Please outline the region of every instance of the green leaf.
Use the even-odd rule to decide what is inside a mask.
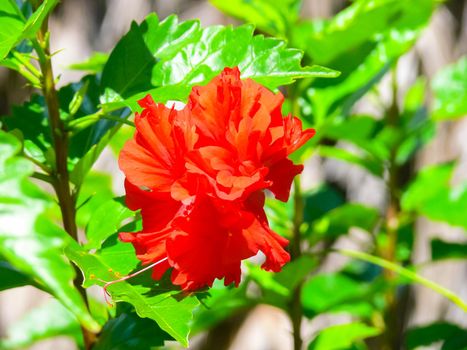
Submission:
[[[438,239],[433,239],[431,242],[431,255],[433,261],[447,259],[467,259],[467,243],[446,242],[442,240]]]
[[[321,145],[318,149],[319,154],[323,157],[331,158],[344,161],[353,164],[357,165],[367,170],[375,176],[382,177],[384,169],[380,161],[368,155],[360,155],[356,153],[340,148]]]
[[[86,229],[86,236],[88,240],[86,247],[88,249],[99,249],[103,241],[116,232],[121,226],[123,220],[134,216],[134,212],[128,209],[124,204],[124,197],[120,197],[111,200],[101,205],[92,215]]]
[[[11,264],[6,261],[0,260],[0,276],[3,276],[0,280],[0,291],[4,290],[23,286],[28,285],[34,285],[34,281],[28,276],[22,273],[11,265]]]
[[[354,307],[358,304],[363,306],[366,310],[371,310],[372,306],[368,302],[369,288],[367,284],[359,282],[351,278],[339,273],[323,274],[314,276],[305,283],[302,290],[301,299],[304,310],[304,314],[308,317],[313,317],[320,313],[327,312],[338,312],[345,311],[344,306],[350,305]]]
[[[317,187],[311,191],[303,194],[305,204],[304,213],[304,222],[311,223],[318,219],[331,210],[338,207],[344,203],[345,201],[343,194],[336,188],[328,184],[324,184]]]
[[[245,0],[234,0],[230,1],[214,0],[210,0],[211,3],[223,12],[229,15],[243,20],[246,22],[254,24],[259,30],[274,36],[278,36],[286,38],[290,27],[295,24],[299,15],[301,4],[301,0],[285,0],[274,2],[266,0],[257,0],[253,1]]]
[[[22,35],[22,39],[34,37],[39,30],[43,22],[49,14],[55,7],[58,4],[59,0],[44,0],[35,12],[29,17],[24,26]]]
[[[15,323],[7,330],[7,334],[4,340],[0,341],[0,348],[5,350],[10,349],[15,349],[28,347],[38,341],[58,336],[68,336],[72,338],[79,344],[83,344],[82,334],[80,326],[74,315],[63,306],[57,300],[51,300],[44,305],[34,309],[22,319]]]
[[[194,312],[193,326],[192,330],[195,335],[202,331],[211,330],[216,325],[228,318],[232,317],[257,305],[258,301],[248,297],[246,292],[248,285],[244,280],[241,285],[237,288],[230,286],[225,287],[221,281],[216,280],[208,292],[209,296],[203,300],[203,303],[206,307],[197,308]]]
[[[420,171],[403,195],[401,203],[404,211],[414,211],[431,219],[437,221],[442,221],[454,226],[460,226],[467,229],[467,219],[464,214],[467,209],[467,184],[463,183],[455,187],[450,184],[454,169],[454,163],[446,163],[426,167]]]
[[[1,2],[0,7],[0,61],[4,59],[13,47],[22,40],[34,37],[47,16],[57,4],[59,0],[44,0],[38,8],[26,21],[20,9],[16,6],[14,1],[5,0]]]
[[[22,158],[15,156],[20,149],[20,142],[10,135],[0,131],[0,254],[13,266],[22,272],[32,277],[57,298],[79,319],[80,323],[91,330],[97,331],[100,327],[91,317],[88,312],[79,292],[73,287],[74,269],[66,258],[60,253],[70,239],[66,233],[51,222],[44,213],[53,203],[51,199],[28,180],[27,176],[33,173],[33,167],[31,163]]]
[[[327,80],[317,80],[312,83],[305,97],[307,101],[305,113],[313,124],[320,125],[328,118],[338,115],[347,115],[354,103],[382,78],[395,60],[410,49],[428,22],[437,2],[436,0],[422,0],[404,1],[392,0],[372,1],[360,0],[354,2],[344,10],[329,20],[308,22],[304,22],[293,29],[292,42],[294,46],[304,49],[308,57],[316,64],[328,66],[343,73],[337,79]]]
[[[93,347],[94,350],[145,350],[164,345],[164,340],[171,339],[171,337],[161,330],[153,320],[139,318],[135,313],[130,312],[121,313],[117,318],[112,319],[107,322],[101,333],[97,342]]]
[[[76,217],[78,226],[85,228],[88,223],[95,212],[105,203],[112,200],[115,196],[112,189],[112,177],[107,173],[103,173],[92,171],[85,178],[80,191],[77,202],[77,208],[78,208]]]
[[[94,52],[86,61],[78,63],[71,64],[68,68],[74,70],[78,70],[87,72],[95,74],[101,73],[107,61],[109,56],[107,53],[99,52]]]
[[[270,197],[266,197],[265,206],[265,210],[271,229],[275,232],[285,237],[290,237],[292,231],[293,225],[292,221],[293,211],[293,201],[283,202]]]
[[[320,332],[316,339],[311,342],[308,347],[309,350],[342,350],[349,349],[353,344],[360,343],[364,339],[376,336],[382,332],[379,328],[371,327],[363,323],[356,322],[352,323],[338,325],[329,327],[321,331]]]
[[[313,239],[319,239],[323,237],[330,237],[334,238],[346,233],[353,227],[357,227],[369,232],[373,230],[380,216],[379,212],[374,208],[355,203],[349,203],[336,208],[330,211],[313,224],[313,235],[318,235],[319,237],[312,236]]]
[[[457,62],[444,68],[436,74],[431,85],[434,94],[433,111],[433,118],[436,120],[443,120],[456,119],[465,116],[467,112],[467,57],[463,57]]]
[[[183,345],[187,347],[193,309],[200,304],[195,296],[184,295],[181,291],[176,289],[167,280],[157,281],[152,280],[149,272],[109,286],[108,290],[114,302],[127,302],[134,306],[137,313],[140,317],[153,319],[161,328],[172,336]],[[107,260],[104,255],[87,253],[76,244],[68,248],[66,252],[69,258],[79,266],[84,275],[84,286],[88,287],[95,284],[103,286],[103,281],[112,281],[129,272],[124,270],[117,271],[112,264],[112,260]]]
[[[0,60],[2,60],[14,46],[18,41],[21,35],[21,32],[24,26],[23,19],[20,10],[16,7],[12,1],[1,1],[0,4]]]
[[[467,330],[456,325],[445,322],[437,322],[432,324],[415,327],[408,330],[406,336],[406,345],[408,350],[415,350],[421,347],[428,346],[443,341],[443,344],[440,350],[463,350],[467,348]]]
[[[43,96],[33,95],[30,101],[20,106],[13,106],[12,115],[4,118],[5,124],[9,130],[19,129],[24,139],[24,150],[26,154],[53,168],[55,164],[49,120]],[[125,120],[129,115],[129,109],[119,111],[115,111],[110,115],[118,121],[97,118],[87,127],[77,133],[73,133],[70,139],[68,165],[70,172],[70,179],[77,187],[81,186],[84,178],[100,155],[105,147],[122,124],[117,119]],[[98,112],[100,82],[96,76],[86,76],[79,82],[62,87],[58,92],[61,117],[68,122],[71,117],[74,121],[83,119]],[[101,111],[99,115],[106,114]],[[83,93],[84,89],[88,92]]]
[[[194,85],[205,84],[226,67],[238,66],[244,78],[251,78],[271,89],[294,82],[296,79],[310,77],[337,77],[337,72],[319,66],[301,67],[302,53],[295,49],[289,49],[283,41],[253,34],[254,27],[248,25],[235,28],[218,26],[201,28],[198,21],[178,22],[177,17],[171,16],[160,22],[156,15],[150,15],[139,25],[133,23],[131,29],[119,42],[111,54],[103,70],[102,81],[104,87],[108,87],[126,99],[125,103],[104,103],[104,108],[111,109],[129,104],[133,109],[137,108],[136,101],[148,93],[152,94],[157,101],[178,100],[185,100]]]

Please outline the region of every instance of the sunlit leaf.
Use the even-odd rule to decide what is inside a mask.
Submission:
[[[285,0],[274,2],[266,0],[255,0],[257,1],[241,0],[226,1],[218,0],[210,0],[211,3],[223,12],[227,14],[253,24],[260,30],[269,34],[286,38],[291,26],[294,25],[298,18],[301,5],[301,0]]]
[[[367,316],[371,315],[373,309],[370,286],[368,284],[357,281],[340,273],[334,273],[332,274],[322,274],[314,276],[305,283],[302,290],[301,299],[305,315],[311,318],[323,312],[338,312],[355,313],[358,315]]]
[[[92,215],[86,229],[86,236],[88,240],[86,247],[89,249],[95,249],[100,247],[101,243],[118,230],[122,225],[123,220],[134,216],[134,212],[128,209],[124,204],[124,198],[116,198],[102,204]]]
[[[127,104],[137,109],[135,101],[148,93],[152,94],[157,101],[178,100],[186,100],[192,86],[206,83],[226,67],[238,66],[244,78],[249,77],[272,89],[291,83],[300,78],[311,77],[335,77],[337,72],[318,66],[304,67],[300,65],[302,53],[295,49],[287,48],[285,42],[259,35],[253,36],[253,26],[227,27],[217,26],[201,28],[198,21],[178,22],[177,17],[171,16],[160,22],[156,15],[150,15],[139,25],[133,23],[131,29],[119,42],[111,54],[103,70],[102,81],[104,87],[109,87],[121,96],[127,99],[125,103],[120,102],[103,104],[106,109],[118,108]]]
[[[73,267],[61,252],[70,239],[67,234],[48,219],[44,213],[52,204],[51,199],[28,180],[27,176],[31,174],[33,170],[32,164],[24,159],[15,156],[20,149],[20,143],[12,136],[0,131],[0,254],[13,266],[23,273],[33,277],[41,286],[59,299],[79,320],[84,326],[92,330],[98,330],[99,326],[91,317],[88,312],[79,292],[75,289],[72,282],[75,275]]]
[[[78,70],[87,72],[95,74],[102,72],[103,68],[108,60],[109,55],[106,53],[98,52],[94,52],[87,60],[82,62],[71,64],[68,68],[74,70]]]
[[[424,0],[402,1],[395,0],[374,1],[358,0],[329,20],[306,22],[294,27],[292,35],[294,46],[304,49],[309,58],[316,64],[324,65],[342,72],[338,78],[330,80],[315,80],[306,94],[308,116],[311,123],[321,126],[328,117],[336,115],[347,115],[354,103],[382,78],[395,60],[411,48],[424,27],[428,24],[429,19],[436,5],[436,0]]]
[[[444,68],[436,74],[431,85],[434,93],[433,112],[433,118],[437,120],[455,119],[465,116],[467,112],[467,57],[463,57],[459,61],[452,65]]]
[[[150,278],[151,273],[149,272],[137,276],[129,280],[109,285],[108,290],[114,302],[124,301],[134,306],[138,315],[143,318],[147,317],[157,322],[160,327],[184,345],[188,346],[188,337],[190,330],[189,322],[191,321],[193,309],[199,305],[198,299],[194,296],[187,295],[170,284],[168,280],[156,281]],[[130,272],[123,270],[117,271],[104,255],[87,253],[77,245],[73,245],[67,251],[68,257],[80,267],[85,277],[84,286],[88,287],[95,284],[103,286],[103,281],[112,281]],[[134,252],[131,258],[135,259]],[[113,257],[122,260],[122,257]]]
[[[454,169],[454,163],[446,163],[426,167],[420,171],[402,197],[402,208],[407,211],[413,210],[433,220],[445,222],[451,225],[467,228],[467,219],[464,214],[467,209],[467,188],[465,183],[455,186],[451,185],[451,180]]]
[[[308,347],[309,350],[341,350],[348,349],[356,343],[360,343],[364,339],[376,336],[382,332],[382,330],[374,327],[369,326],[363,323],[356,322],[352,323],[338,325],[329,327],[321,331],[315,340],[313,340]]]

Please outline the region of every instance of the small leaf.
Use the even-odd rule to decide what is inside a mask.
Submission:
[[[107,53],[99,52],[94,52],[86,61],[78,63],[71,64],[68,68],[74,70],[78,70],[87,72],[95,74],[101,73],[107,61],[109,56]]]
[[[233,0],[229,1],[215,0],[210,0],[211,3],[223,12],[227,14],[253,24],[260,30],[271,35],[286,38],[289,29],[298,20],[301,4],[301,0],[284,0],[276,2],[265,0],[247,1],[249,0]]]
[[[326,184],[327,185],[322,185],[303,195],[305,204],[304,213],[304,222],[311,223],[318,219],[331,210],[338,207],[344,203],[345,201],[343,194],[339,192],[336,188],[330,185]]]
[[[376,336],[382,332],[379,328],[371,327],[363,323],[357,322],[338,325],[329,327],[321,331],[316,339],[311,342],[308,348],[310,350],[342,350],[349,349],[352,345],[360,343],[364,339]]]
[[[402,207],[405,211],[414,211],[431,219],[437,221],[442,221],[452,225],[467,228],[467,219],[464,214],[467,209],[467,187],[465,183],[455,186],[450,185],[451,178],[454,170],[454,163],[446,163],[426,167],[420,171],[403,195],[401,203]]]
[[[19,8],[16,7],[13,2],[9,1],[1,1],[0,4],[0,61],[6,57],[8,53],[14,46],[19,40],[24,24]]]
[[[340,235],[345,234],[353,227],[357,227],[369,232],[373,230],[380,216],[379,212],[375,209],[356,203],[348,203],[330,211],[313,224],[313,235],[318,235],[318,238],[311,236],[312,239],[319,239],[325,237],[332,237],[334,238]]]
[[[436,74],[431,85],[434,93],[433,114],[433,118],[436,120],[443,120],[456,119],[465,116],[467,112],[467,57],[463,57],[457,62],[444,68]]]
[[[342,148],[321,145],[318,149],[319,154],[324,157],[331,158],[344,161],[353,164],[357,165],[367,170],[375,176],[382,177],[384,169],[380,161],[369,156],[364,155],[360,155]]]
[[[467,259],[467,243],[446,242],[442,240],[438,239],[431,240],[431,255],[433,261],[447,259]]]
[[[30,38],[34,37],[39,30],[43,22],[49,14],[55,7],[58,4],[59,0],[44,0],[34,13],[29,17],[24,26],[21,38],[23,39]]]
[[[314,276],[305,283],[302,290],[301,299],[305,315],[309,317],[313,317],[319,313],[328,312],[338,312],[343,311],[342,305],[349,305],[354,306],[357,304],[363,304],[371,310],[372,308],[368,301],[368,297],[369,289],[368,285],[354,280],[340,273],[324,274]]]

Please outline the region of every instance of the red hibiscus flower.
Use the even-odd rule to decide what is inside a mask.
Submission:
[[[287,201],[293,177],[302,171],[303,165],[294,165],[287,157],[315,134],[313,129],[303,131],[300,120],[292,116],[284,117],[281,112],[283,97],[280,93],[276,94],[250,79],[241,80],[238,68],[225,68],[221,74],[205,86],[193,88],[187,105],[180,111],[156,104],[149,95],[139,102],[144,111],[136,116],[136,132],[134,138],[127,142],[119,156],[119,164],[126,177],[127,204],[131,210],[142,210],[143,230],[135,233],[120,233],[120,240],[133,243],[138,258],[146,265],[162,260],[153,270],[153,278],[158,280],[168,268],[172,268],[172,282],[186,290],[192,290],[212,285],[214,279],[224,279],[225,284],[240,284],[240,262],[262,251],[267,258],[262,268],[277,272],[290,258],[285,248],[289,241],[270,230],[264,211],[265,189],[270,190],[280,201]]]

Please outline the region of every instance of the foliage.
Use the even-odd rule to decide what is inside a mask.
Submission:
[[[392,349],[403,343],[409,350],[439,342],[442,349],[461,350],[467,346],[466,333],[460,326],[439,320],[430,324],[397,330],[399,324],[406,324],[402,307],[411,284],[418,283],[437,292],[465,312],[467,303],[453,292],[423,277],[423,266],[413,266],[413,244],[417,230],[415,222],[419,216],[466,229],[467,196],[465,183],[457,181],[458,162],[454,160],[413,171],[418,152],[435,137],[439,121],[455,122],[467,113],[467,61],[465,57],[440,70],[430,82],[421,74],[406,91],[399,88],[397,77],[399,57],[411,50],[439,4],[437,0],[355,0],[330,19],[301,18],[301,1],[233,0],[210,0],[211,5],[245,23],[237,26],[201,26],[198,20],[180,21],[175,14],[163,19],[151,13],[140,23],[133,22],[129,30],[109,52],[95,52],[86,61],[73,63],[69,68],[84,74],[80,80],[57,89],[50,58],[48,19],[58,0],[28,1],[0,1],[0,65],[18,73],[35,89],[27,101],[14,107],[0,122],[0,291],[30,285],[54,297],[13,325],[0,342],[1,349],[24,348],[49,337],[68,336],[84,349],[147,349],[166,346],[169,340],[188,347],[190,335],[216,331],[263,303],[282,309],[292,320],[295,349],[331,350],[336,349]],[[185,103],[193,86],[204,85],[225,68],[238,66],[243,78],[250,78],[285,97],[284,110],[300,118],[305,127],[315,127],[317,134],[294,160],[304,163],[313,155],[342,162],[346,171],[352,166],[384,183],[386,204],[376,207],[350,200],[348,190],[326,180],[305,189],[297,180],[288,203],[280,202],[267,195],[265,209],[271,229],[291,241],[288,248],[293,260],[277,273],[263,271],[256,262],[246,261],[240,286],[225,286],[217,279],[211,288],[185,293],[170,282],[170,271],[156,282],[137,258],[134,247],[119,240],[118,233],[142,230],[141,213],[128,209],[125,197],[114,196],[111,175],[95,171],[95,163],[107,147],[117,155],[134,132],[133,113],[141,111],[137,101],[150,93],[156,102],[179,101]],[[466,241],[432,238],[430,264],[467,257]],[[318,330],[310,339],[300,333],[301,323],[337,314],[353,321]],[[92,286],[106,289],[112,306],[90,296],[86,289]],[[355,103],[376,101],[380,108],[373,114],[356,113]],[[381,98],[379,82],[385,77],[391,82],[391,102]],[[348,259],[330,270],[325,263],[338,254]],[[355,241],[360,250],[340,249],[342,242]],[[429,105],[426,96],[433,95],[433,103]]]

